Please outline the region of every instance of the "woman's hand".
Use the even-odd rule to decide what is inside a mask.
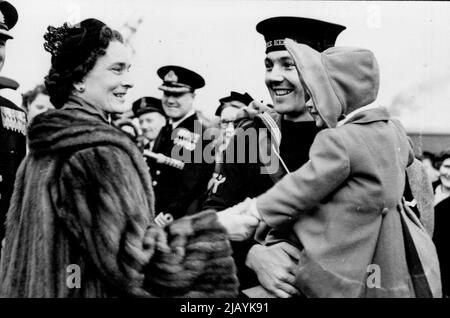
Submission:
[[[246,200],[234,206],[223,211],[217,213],[218,217],[218,221],[224,226],[227,231],[229,235],[229,239],[235,241],[242,241],[250,238],[253,234],[259,222],[259,219],[250,213],[250,206],[252,203],[251,199],[247,198]]]

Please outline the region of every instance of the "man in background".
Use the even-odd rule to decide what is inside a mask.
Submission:
[[[135,117],[139,119],[139,125],[142,132],[141,140],[140,138],[139,143],[139,147],[143,150],[153,150],[154,143],[161,130],[166,124],[166,117],[162,105],[161,100],[157,98],[153,97],[142,97],[134,102],[132,106],[133,113]]]

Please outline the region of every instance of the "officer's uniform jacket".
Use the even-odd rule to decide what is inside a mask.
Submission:
[[[8,210],[11,196],[13,191],[16,172],[26,152],[26,112],[7,99],[0,96],[0,242],[4,236],[4,223],[6,214]]]
[[[211,162],[206,162],[203,156],[203,151],[210,141],[203,138],[203,133],[205,129],[198,120],[198,116],[195,113],[181,121],[172,131],[170,122],[162,129],[153,147],[152,151],[166,156],[184,164],[182,168],[173,166],[169,163],[162,163],[152,159],[148,159],[156,199],[155,208],[156,213],[170,213],[175,219],[187,214],[191,214],[197,212],[199,205],[205,198],[208,182],[214,170],[214,157],[211,158]],[[198,125],[196,130],[193,128]]]

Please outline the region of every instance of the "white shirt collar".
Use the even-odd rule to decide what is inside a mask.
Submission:
[[[195,114],[195,109],[191,109],[185,116],[180,119],[176,121],[174,121],[171,119],[170,118],[169,122],[172,126],[172,129],[174,129],[183,121],[187,118]]]
[[[370,109],[374,109],[379,107],[378,104],[374,103],[372,103],[370,104],[357,109],[346,115],[346,117],[338,122],[337,125],[338,128],[346,123],[353,117],[357,114],[366,110]]]

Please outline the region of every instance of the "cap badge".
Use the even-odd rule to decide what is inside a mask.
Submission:
[[[174,71],[172,70],[170,71],[165,75],[164,80],[166,82],[178,82],[178,78]]]
[[[5,24],[5,20],[4,16],[2,12],[0,12],[0,22],[1,24]]]
[[[146,102],[144,98],[142,98],[140,103],[140,107],[141,109],[146,107]]]

